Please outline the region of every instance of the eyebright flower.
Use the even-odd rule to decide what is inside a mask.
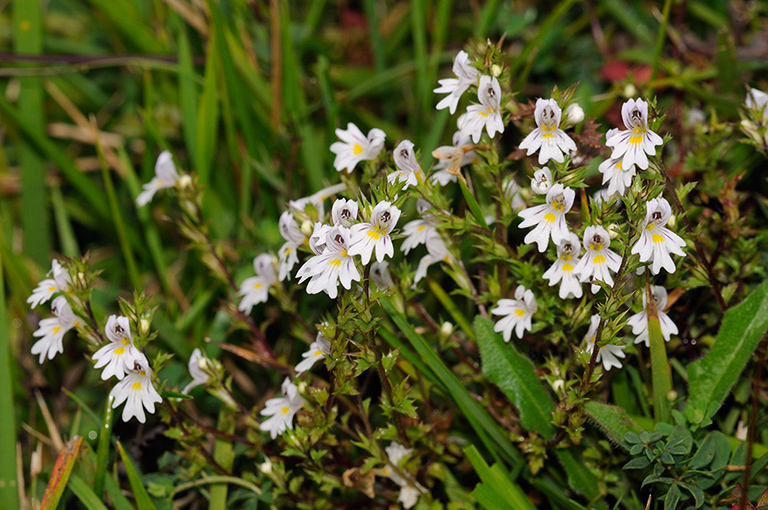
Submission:
[[[437,94],[448,93],[436,106],[437,111],[448,108],[451,114],[455,113],[460,98],[469,87],[477,82],[479,71],[470,64],[467,53],[461,49],[454,60],[453,67],[453,73],[458,77],[438,80],[440,86],[432,91]]]
[[[288,429],[293,430],[293,419],[295,415],[305,404],[305,399],[299,395],[297,387],[291,382],[290,378],[286,378],[282,385],[282,389],[283,397],[272,398],[267,401],[265,407],[260,414],[264,416],[271,416],[260,424],[261,431],[269,432],[272,439],[274,439]]]
[[[607,231],[601,226],[587,226],[583,236],[583,245],[586,249],[586,253],[576,266],[574,270],[579,276],[581,282],[586,282],[592,280],[599,280],[604,282],[611,287],[614,282],[610,272],[617,272],[621,264],[621,258],[614,252],[610,248],[610,237]],[[593,283],[591,289],[593,293],[599,291],[599,286]]]
[[[170,152],[164,150],[158,157],[155,167],[155,175],[150,182],[143,185],[143,191],[136,197],[136,203],[138,207],[142,207],[151,201],[155,193],[159,190],[174,187],[180,177],[175,166]]]
[[[47,278],[39,282],[38,286],[34,289],[32,294],[26,301],[33,309],[39,305],[46,302],[57,293],[61,293],[68,292],[71,280],[69,274],[66,269],[59,263],[57,259],[53,259],[51,269],[48,273],[53,278]]]
[[[326,355],[330,353],[331,344],[325,336],[318,332],[315,341],[311,343],[308,350],[302,354],[303,359],[300,363],[296,365],[295,370],[299,374],[310,370],[317,361],[323,359]]]
[[[627,345],[621,345],[605,344],[598,352],[596,360],[598,363],[602,361],[604,369],[608,372],[612,367],[621,368],[622,364],[619,358],[626,358],[625,350]],[[584,338],[587,342],[586,351],[591,354],[595,346],[596,335],[600,320],[600,316],[596,314],[591,317],[590,326]]]
[[[394,288],[394,281],[388,269],[389,262],[385,260],[381,262],[374,261],[371,265],[370,276],[374,284],[380,289]]]
[[[497,307],[491,310],[492,315],[506,316],[498,321],[494,327],[494,332],[502,332],[505,342],[509,342],[513,328],[517,337],[521,339],[524,331],[531,331],[532,327],[532,316],[536,311],[538,307],[536,300],[531,290],[526,289],[521,285],[516,288],[515,295],[515,299],[500,299],[497,304]]]
[[[414,144],[408,140],[404,140],[393,150],[395,164],[398,169],[387,176],[388,181],[390,184],[396,181],[405,182],[404,190],[412,185],[417,185],[424,180],[424,175],[422,170],[415,157],[414,148]]]
[[[651,292],[657,309],[662,335],[665,341],[669,341],[672,335],[678,334],[678,328],[663,310],[666,308],[668,296],[666,290],[661,286],[651,286]],[[634,343],[645,343],[647,348],[649,345],[649,338],[647,308],[647,298],[646,293],[643,289],[642,294],[643,310],[629,318],[627,322],[628,326],[632,327],[632,331],[637,337]]]
[[[297,248],[307,240],[307,236],[300,229],[293,215],[290,211],[284,211],[279,218],[279,229],[286,242],[278,251],[278,280],[283,282],[286,278],[290,280],[290,272],[293,267],[298,261],[298,257]]]
[[[127,375],[111,390],[110,395],[115,398],[112,406],[114,410],[125,401],[126,403],[122,413],[123,422],[128,422],[133,416],[141,423],[145,423],[146,419],[144,408],[152,415],[155,411],[155,403],[162,403],[162,398],[154,387],[151,380],[152,372],[147,359],[144,354],[139,352],[133,361],[133,366],[127,371]]]
[[[207,372],[204,369],[209,363],[207,359],[203,355],[199,348],[195,348],[188,363],[188,368],[193,380],[185,386],[181,393],[188,394],[193,388],[207,383],[209,376]]]
[[[418,246],[427,242],[427,238],[434,232],[436,232],[436,228],[434,224],[434,218],[430,215],[426,215],[420,219],[411,221],[404,225],[402,233],[406,236],[401,246],[403,253],[407,255],[411,250]]]
[[[640,239],[633,247],[631,253],[639,255],[641,262],[652,261],[651,271],[654,275],[659,273],[662,266],[668,273],[675,273],[676,267],[670,255],[670,252],[680,256],[686,256],[681,248],[685,246],[685,241],[676,234],[665,227],[671,216],[671,208],[667,200],[662,198],[648,200],[646,216],[642,224]]]
[[[275,265],[273,257],[268,254],[262,254],[253,259],[253,265],[256,276],[245,279],[241,284],[238,295],[242,297],[237,309],[249,315],[254,305],[268,301],[269,289],[278,282],[278,277],[275,271]]]
[[[565,218],[565,214],[571,209],[575,196],[575,191],[558,183],[551,187],[546,197],[546,204],[530,207],[517,213],[524,220],[518,227],[522,229],[535,225],[537,226],[527,234],[523,242],[527,244],[537,243],[539,252],[545,252],[551,236],[554,243],[558,243],[567,236],[569,232]]]
[[[496,133],[503,133],[504,127],[500,109],[501,90],[497,79],[482,75],[478,87],[478,99],[481,104],[475,105],[470,105],[465,116],[459,121],[459,130],[466,135],[471,137],[474,143],[478,143],[482,135],[483,129],[486,129],[490,138],[494,137]]]
[[[405,447],[397,442],[393,442],[385,448],[388,458],[389,464],[402,470],[402,475],[387,465],[377,471],[377,474],[388,478],[402,488],[398,498],[398,500],[406,510],[412,507],[418,502],[419,495],[426,490],[423,486],[411,478],[409,473],[403,470],[401,465],[404,458],[411,454],[413,450]]]
[[[622,156],[617,158],[610,158],[601,163],[598,168],[599,172],[603,174],[602,185],[608,184],[607,191],[608,195],[612,195],[616,193],[620,195],[625,195],[627,191],[631,186],[633,177],[637,173],[634,164],[625,169]]]
[[[377,261],[381,262],[387,256],[394,256],[394,248],[390,235],[402,212],[388,201],[382,201],[375,206],[370,216],[370,223],[366,222],[353,225],[350,230],[351,235],[349,255],[360,255],[363,264],[367,265],[375,248]]]
[[[656,154],[655,146],[663,144],[663,140],[659,135],[648,129],[647,123],[648,119],[648,107],[646,102],[641,99],[630,99],[622,105],[622,118],[627,129],[622,131],[610,131],[611,136],[607,136],[606,145],[613,148],[611,159],[622,158],[622,168],[630,168],[635,164],[641,169],[647,169],[649,164],[646,154],[651,156]]]
[[[539,150],[538,162],[542,165],[551,159],[560,162],[564,161],[563,153],[569,153],[578,149],[572,139],[559,127],[562,111],[554,99],[545,100],[539,97],[536,104],[534,115],[537,126],[519,145],[519,149],[527,149],[528,157]]]
[[[101,380],[106,380],[114,375],[121,381],[134,366],[134,362],[142,356],[141,352],[134,346],[128,317],[111,315],[108,319],[105,330],[109,343],[101,348],[93,355],[92,359],[97,362],[93,367],[99,369],[106,366],[101,375]]]
[[[341,141],[335,142],[331,145],[330,149],[336,156],[333,165],[339,172],[345,169],[350,174],[359,161],[375,159],[383,148],[386,135],[381,129],[374,128],[370,130],[367,137],[363,135],[359,128],[354,123],[348,123],[346,130],[336,129],[335,132]]]
[[[35,355],[39,355],[39,363],[42,364],[46,359],[53,359],[57,353],[63,353],[63,337],[70,330],[78,325],[78,319],[64,296],[58,296],[53,300],[51,309],[54,317],[43,319],[38,323],[38,328],[32,335],[39,338],[31,348],[31,354]]]
[[[350,289],[352,281],[360,281],[360,275],[357,269],[353,258],[349,250],[349,241],[350,235],[349,230],[341,226],[331,228],[326,235],[325,248],[322,253],[314,256],[307,260],[297,274],[300,284],[310,277],[307,287],[308,294],[314,294],[324,291],[332,298],[336,299],[339,282],[346,289]]]
[[[569,126],[573,126],[583,121],[585,117],[585,113],[583,109],[578,103],[571,103],[566,109],[567,123]]]
[[[434,150],[432,155],[440,161],[433,166],[433,170],[439,170],[430,176],[430,182],[444,186],[451,182],[456,182],[460,167],[468,165],[475,161],[477,154],[471,148],[475,146],[472,145],[470,137],[459,130],[455,132],[452,138],[453,146],[441,146]]]
[[[554,183],[552,174],[550,168],[544,167],[534,171],[534,176],[531,181],[531,188],[535,194],[547,194]]]
[[[557,259],[551,267],[543,274],[543,278],[549,281],[549,286],[553,286],[560,281],[559,295],[560,299],[577,298],[581,298],[583,293],[581,284],[578,279],[575,269],[579,262],[579,257],[582,247],[581,242],[576,234],[570,232],[566,237],[559,242],[557,248]]]
[[[429,234],[425,241],[428,252],[419,262],[413,281],[413,289],[418,282],[426,276],[428,268],[433,264],[440,261],[451,263],[453,259],[448,249],[438,231],[434,228]]]
[[[342,198],[336,200],[333,205],[331,215],[334,226],[342,226],[347,228],[351,227],[353,223],[357,218],[359,207],[357,202],[353,200],[349,200]]]

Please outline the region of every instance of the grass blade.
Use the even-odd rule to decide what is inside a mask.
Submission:
[[[113,417],[113,407],[114,397],[110,395],[106,404],[104,416],[99,435],[96,457],[96,466],[94,474],[93,492],[99,497],[103,497],[104,489],[104,479],[110,447],[110,442]]]
[[[71,474],[68,485],[69,488],[83,505],[89,510],[107,510],[107,508],[102,501],[96,494],[95,490],[90,487],[78,474]]]
[[[80,448],[83,442],[83,437],[79,436],[75,436],[60,453],[55,464],[51,477],[46,488],[40,510],[55,510],[69,479]]]
[[[481,481],[472,493],[481,505],[488,510],[495,510],[501,508],[512,508],[519,510],[536,509],[519,486],[515,484],[499,464],[495,464],[490,468],[473,444],[464,449],[464,453],[470,461]]]
[[[118,451],[123,463],[130,484],[133,491],[136,504],[138,510],[157,510],[154,504],[150,498],[130,458],[123,448],[121,443],[118,440],[117,445]]]
[[[13,401],[13,386],[11,378],[10,335],[9,337],[4,280],[4,260],[0,251],[0,409],[5,410],[5,416],[0,422],[0,451],[7,452],[0,456],[0,500],[12,508],[19,508],[19,501],[17,485],[16,456],[7,453],[16,451],[16,440],[15,417]]]

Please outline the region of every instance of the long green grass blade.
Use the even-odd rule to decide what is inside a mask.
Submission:
[[[219,109],[218,105],[217,74],[219,70],[219,56],[217,38],[214,34],[209,40],[204,85],[198,108],[197,123],[197,141],[195,145],[196,154],[195,161],[196,165],[195,169],[199,177],[201,184],[206,185],[208,181],[218,140]]]
[[[5,410],[5,414],[0,423],[0,451],[5,452],[0,458],[0,500],[12,508],[19,508],[19,501],[17,483],[16,460],[16,446],[15,409],[13,401],[13,386],[11,378],[11,347],[8,326],[4,279],[4,257],[0,251],[0,409]]]
[[[41,266],[47,266],[51,247],[51,241],[45,175],[46,171],[44,161],[34,149],[27,144],[20,146],[20,165],[24,170],[21,174],[22,185],[21,196],[21,215],[25,253]],[[42,38],[43,34],[41,2],[24,0],[13,0],[13,27],[14,45],[16,52],[24,54],[39,54],[42,50]],[[20,77],[21,89],[19,99],[19,113],[26,121],[31,129],[42,135],[46,134],[43,113],[43,91],[40,78],[35,76]]]
[[[136,504],[138,510],[157,510],[154,504],[150,498],[137,471],[132,462],[119,441],[117,443],[117,448],[122,461],[131,487],[133,491]]]
[[[143,17],[134,0],[88,0],[92,5],[103,13],[111,26],[115,26],[142,52],[150,54],[163,54],[167,49],[160,43],[160,39],[149,29],[150,25]]]
[[[95,490],[90,487],[78,474],[71,474],[69,480],[68,487],[82,504],[86,508],[89,510],[107,510],[107,508],[102,501],[102,499],[97,496]]]
[[[441,304],[449,313],[458,326],[467,334],[470,339],[476,340],[476,336],[471,324],[466,317],[444,289],[434,280],[430,278],[427,278],[429,288]]]
[[[668,396],[672,388],[671,373],[666,351],[666,343],[663,337],[658,316],[648,315],[648,325],[650,344],[652,379],[653,400],[654,408],[654,416],[657,421],[669,422],[671,414],[671,408]]]
[[[469,393],[465,387],[448,368],[434,351],[432,347],[421,335],[417,333],[404,315],[398,311],[388,299],[382,299],[381,304],[385,311],[409,341],[418,354],[441,381],[450,396],[462,412],[491,454],[496,455],[497,450],[512,467],[516,471],[524,464],[524,460],[498,425]]]
[[[481,481],[472,493],[481,505],[488,510],[508,509],[525,510],[535,510],[534,506],[522,490],[510,477],[499,464],[489,466],[473,444],[464,449],[464,453],[469,460]]]
[[[225,469],[231,469],[234,459],[232,443],[221,437],[217,437],[214,447],[214,452],[213,454],[215,461]],[[212,486],[210,491],[209,510],[225,510],[227,506],[228,483],[220,483]],[[232,411],[224,405],[219,414],[217,429],[227,434],[233,434],[235,427],[236,417]]]
[[[110,447],[110,440],[112,431],[113,413],[113,406],[114,398],[111,394],[107,400],[104,417],[99,434],[96,456],[96,466],[94,476],[93,492],[101,498],[104,492],[104,478],[106,471]]]

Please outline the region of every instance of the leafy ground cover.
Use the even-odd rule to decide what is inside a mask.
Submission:
[[[0,408],[14,411],[0,422],[0,501],[9,508],[499,508],[758,508],[768,506],[768,439],[765,370],[768,288],[765,283],[766,207],[768,8],[759,2],[497,2],[330,2],[159,0],[14,0],[3,4],[0,191]]]

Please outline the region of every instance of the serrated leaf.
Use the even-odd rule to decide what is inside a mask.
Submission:
[[[532,361],[518,353],[513,344],[504,342],[501,336],[493,330],[494,325],[489,319],[478,317],[473,321],[481,357],[483,375],[500,388],[519,411],[522,425],[529,430],[538,432],[548,439],[556,432],[551,423],[551,415],[555,408],[554,404],[536,375]]]
[[[629,450],[631,445],[640,443],[642,438],[638,435],[643,431],[629,416],[623,408],[593,401],[585,403],[585,412],[612,441]]]
[[[716,403],[718,409],[739,377],[768,327],[768,280],[756,289],[740,304],[731,308],[725,313],[721,327],[716,340],[709,352],[703,359],[691,363],[688,368],[689,396],[685,411],[686,416],[700,418],[693,423],[701,423],[711,402]]]

